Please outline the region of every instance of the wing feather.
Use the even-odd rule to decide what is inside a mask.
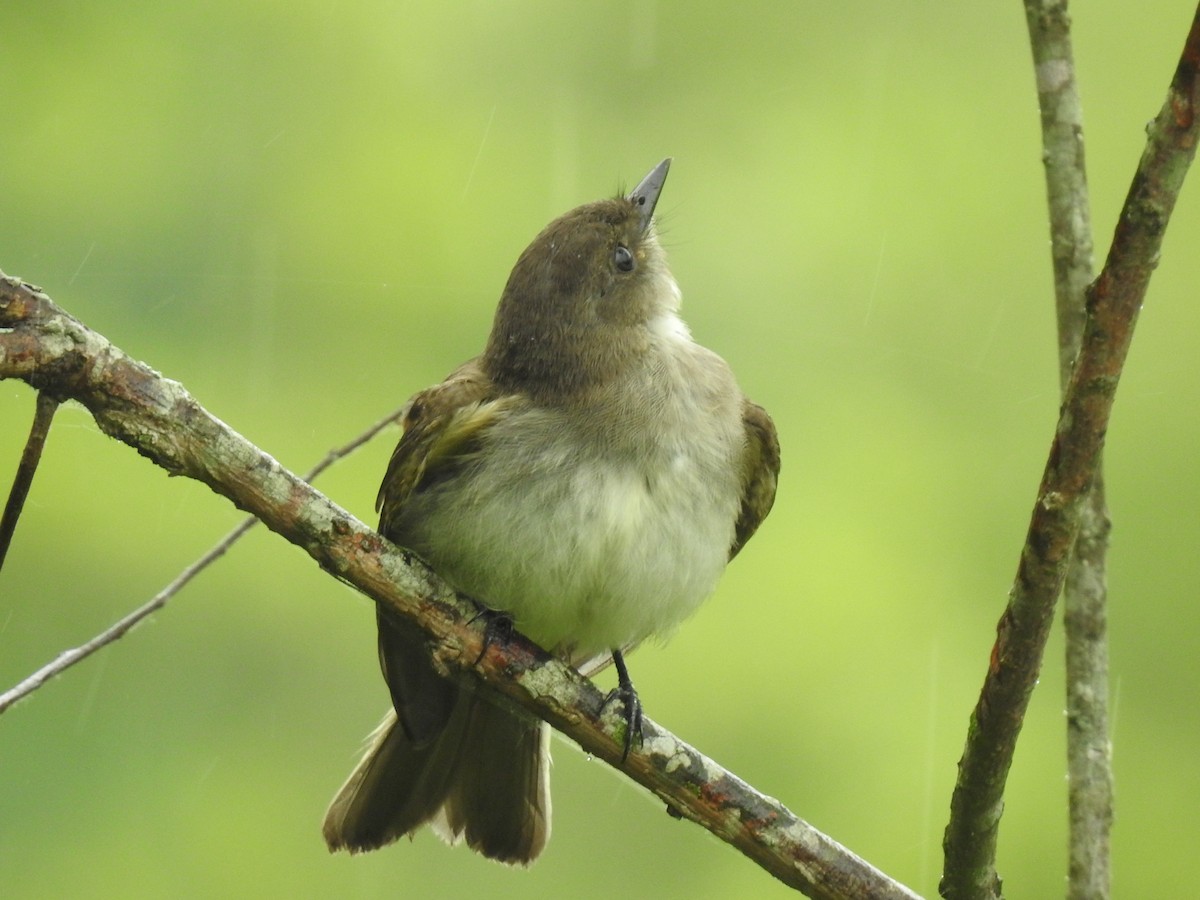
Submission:
[[[743,410],[743,422],[745,427],[746,447],[743,459],[743,490],[741,507],[736,525],[735,538],[729,554],[731,560],[752,536],[769,512],[774,502],[780,465],[780,447],[775,427],[768,413],[761,406],[745,400]]]
[[[476,359],[457,368],[445,381],[412,396],[403,417],[404,432],[391,457],[377,496],[376,507],[380,514],[380,532],[398,544],[404,545],[405,537],[396,526],[401,508],[414,491],[449,474],[473,449],[483,428],[492,421],[496,412],[496,393],[492,383],[481,370]]]

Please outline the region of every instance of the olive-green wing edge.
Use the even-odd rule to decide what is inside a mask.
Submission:
[[[770,511],[774,501],[780,464],[780,447],[775,426],[768,413],[760,406],[746,400],[743,407],[743,422],[745,427],[746,445],[743,460],[743,491],[741,507],[736,524],[735,537],[729,556],[732,560],[752,536]]]
[[[423,483],[438,475],[439,470],[455,463],[497,412],[493,385],[480,369],[475,359],[453,371],[445,381],[418,393],[411,398],[402,417],[403,434],[392,454],[376,500],[376,510],[380,512],[380,532],[392,539],[401,539],[388,525],[412,493]]]

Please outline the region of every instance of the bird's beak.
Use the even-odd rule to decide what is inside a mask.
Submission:
[[[649,225],[671,163],[673,158],[668,157],[651,170],[629,194],[627,198],[638,207],[640,228],[644,232]]]

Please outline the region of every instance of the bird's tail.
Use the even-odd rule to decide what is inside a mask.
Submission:
[[[527,865],[537,857],[549,839],[551,814],[549,787],[549,733],[546,724],[520,718],[469,691],[462,691],[443,730],[419,744],[408,737],[391,710],[370,737],[366,754],[334,798],[326,814],[323,832],[330,850],[366,851],[385,845],[427,823],[450,845],[462,840],[482,855],[508,864]]]

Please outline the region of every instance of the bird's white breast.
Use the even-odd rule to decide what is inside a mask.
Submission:
[[[469,479],[431,505],[425,525],[428,561],[456,586],[489,606],[513,613],[517,627],[543,645],[580,657],[669,632],[711,593],[728,559],[740,502],[740,458],[744,443],[740,394],[723,362],[690,340],[684,327],[664,323],[660,351],[638,384],[624,386],[642,399],[615,417],[609,404],[594,415],[529,406],[490,427],[480,463]]]

